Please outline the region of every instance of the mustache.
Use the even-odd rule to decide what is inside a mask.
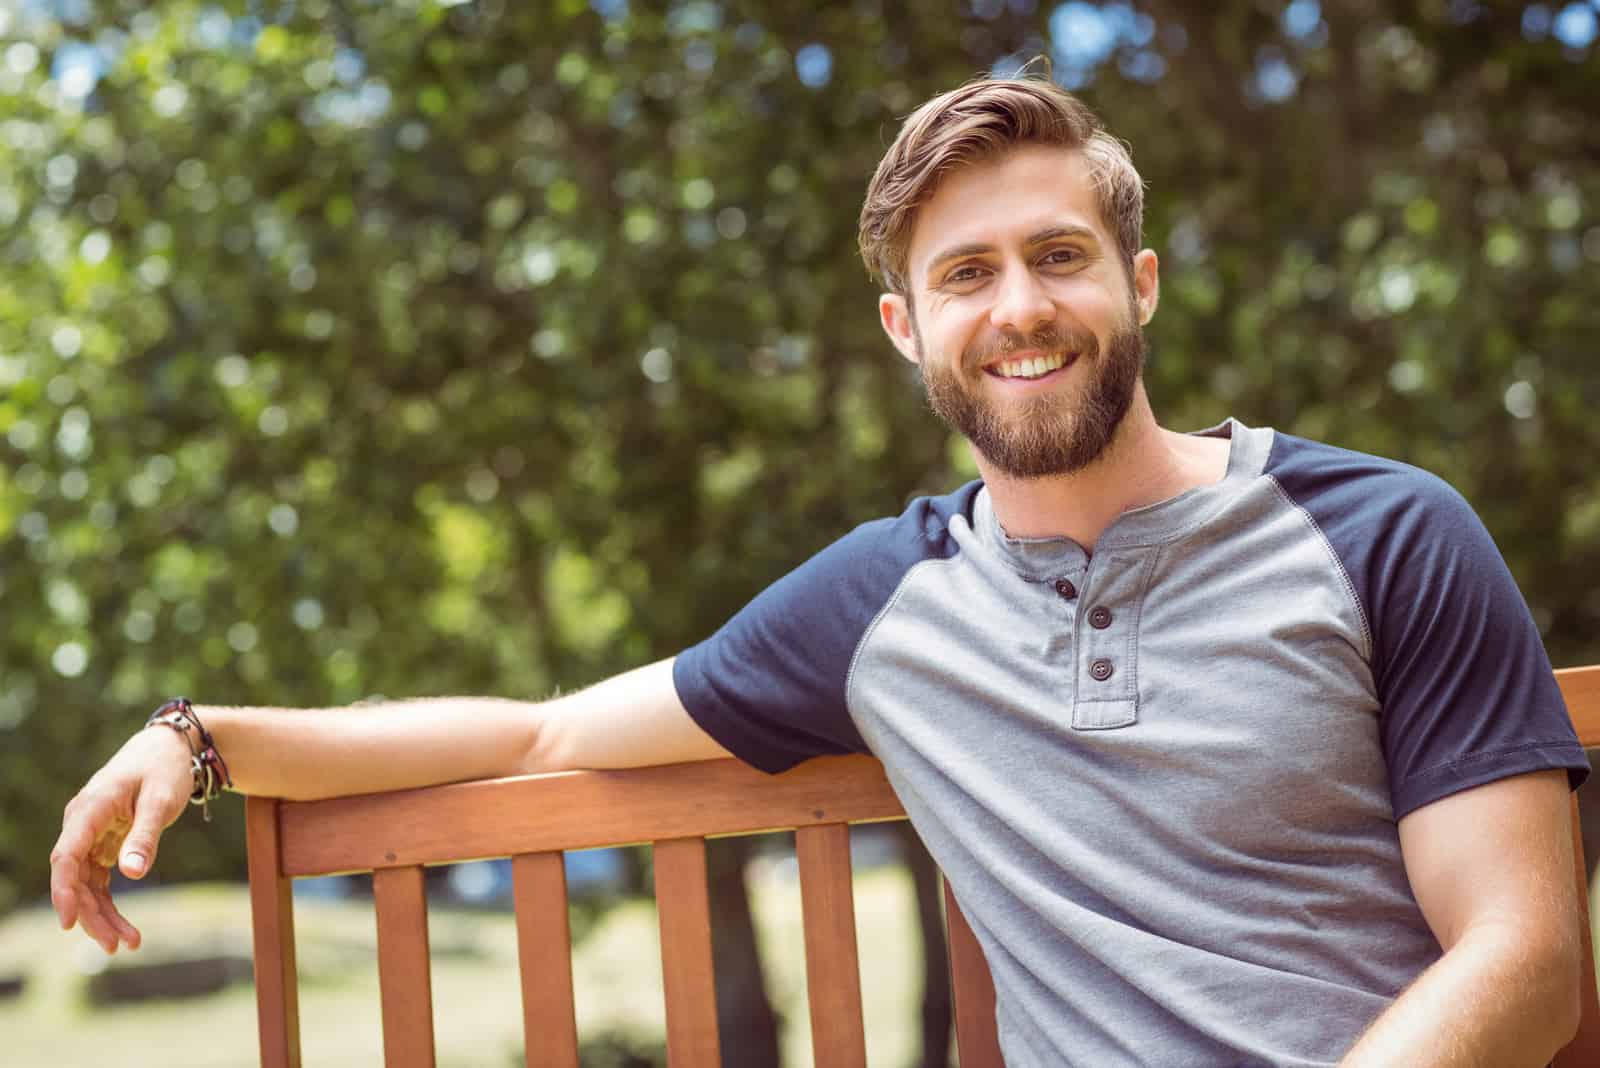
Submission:
[[[1099,342],[1091,331],[1064,330],[1054,322],[1043,322],[1027,334],[1011,328],[1003,329],[998,335],[973,344],[964,353],[964,362],[969,369],[977,369],[997,358],[1006,356],[1024,349],[1038,349],[1050,354],[1073,352],[1092,358],[1098,355]]]

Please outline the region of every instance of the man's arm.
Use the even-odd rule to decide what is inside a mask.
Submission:
[[[306,799],[384,791],[449,782],[576,768],[608,768],[684,762],[730,755],[687,714],[673,684],[671,658],[613,678],[588,689],[543,703],[483,698],[442,698],[368,704],[336,709],[229,708],[198,705],[195,709],[226,761],[236,789],[247,794]],[[154,860],[160,833],[183,813],[191,787],[188,745],[173,729],[158,724],[136,733],[66,806],[62,831],[51,854],[51,898],[64,930],[76,924],[110,953],[122,942],[137,949],[141,934],[117,911],[108,891],[110,867],[117,864],[127,877],[142,878]]]
[[[1566,771],[1552,770],[1515,776],[1450,795],[1407,814],[1399,823],[1400,842],[1408,877],[1422,912],[1445,952],[1378,1019],[1342,1062],[1343,1068],[1402,1065],[1414,1068],[1543,1066],[1577,1032],[1580,968],[1592,965],[1582,959]]]

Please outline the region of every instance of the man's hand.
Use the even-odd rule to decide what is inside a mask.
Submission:
[[[108,953],[114,953],[121,942],[137,950],[142,935],[117,909],[109,892],[110,869],[117,864],[128,878],[141,878],[153,864],[160,834],[181,815],[193,786],[189,749],[183,737],[165,726],[147,728],[136,733],[66,806],[61,833],[51,853],[51,899],[64,931],[76,924]]]

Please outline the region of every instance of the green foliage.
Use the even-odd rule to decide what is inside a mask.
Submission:
[[[898,119],[923,98],[1010,58],[1073,43],[1035,5],[634,3],[294,4],[261,23],[239,9],[176,0],[153,9],[128,2],[14,15],[0,33],[0,668],[0,885],[40,892],[59,806],[157,700],[178,691],[208,702],[332,705],[379,693],[543,695],[676,650],[708,633],[764,584],[855,523],[967,478],[971,466],[929,416],[910,372],[883,341],[853,240],[859,195]],[[1600,89],[1593,53],[1523,29],[1518,9],[1437,2],[1327,12],[1301,33],[1258,2],[1109,8],[1120,42],[1098,65],[1062,66],[1133,148],[1150,186],[1147,242],[1163,254],[1166,305],[1153,324],[1152,395],[1170,424],[1195,427],[1231,415],[1422,463],[1463,489],[1498,536],[1560,663],[1600,658],[1600,420],[1597,158],[1591,109]],[[240,820],[182,824],[161,865],[168,879],[238,872]],[[110,65],[85,98],[52,65],[86,43],[100,46]],[[796,70],[812,45],[828,49],[828,77]]]

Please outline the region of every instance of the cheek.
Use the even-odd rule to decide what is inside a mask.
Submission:
[[[947,349],[964,345],[983,320],[983,315],[973,302],[949,298],[943,298],[930,301],[924,317],[919,317],[919,325],[926,343],[940,349]]]
[[[1103,341],[1118,329],[1129,326],[1138,328],[1137,309],[1124,294],[1107,291],[1104,287],[1083,285],[1063,288],[1058,295],[1058,305],[1063,316],[1100,336]]]
[[[1074,310],[1081,314],[1103,316],[1110,315],[1126,304],[1126,296],[1101,284],[1085,271],[1056,280],[1050,291],[1056,300],[1070,310]]]

